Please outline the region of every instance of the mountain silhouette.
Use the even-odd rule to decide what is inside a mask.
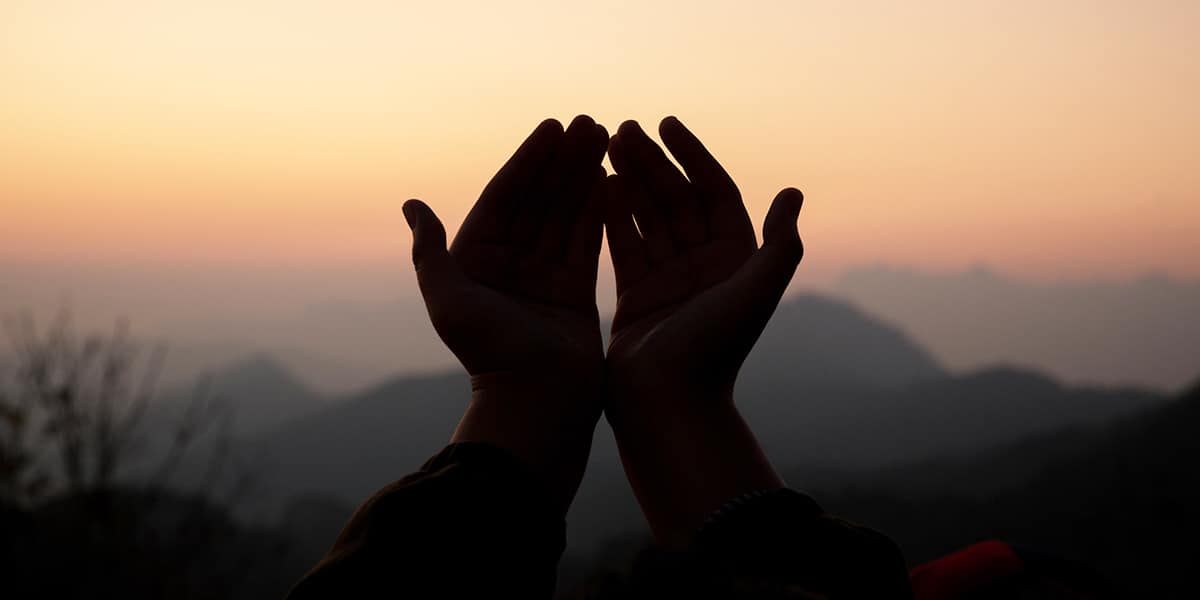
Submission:
[[[1039,372],[1008,367],[995,367],[957,376],[919,382],[899,388],[856,395],[853,390],[845,390],[839,401],[858,407],[835,411],[827,407],[819,422],[803,429],[804,440],[792,440],[789,454],[810,457],[826,456],[825,465],[862,466],[909,462],[932,456],[963,456],[977,453],[1006,442],[1067,427],[1100,424],[1163,402],[1166,398],[1157,392],[1132,388],[1065,387]],[[833,394],[826,403],[836,403],[840,398]]]
[[[295,418],[312,413],[326,404],[326,400],[308,387],[272,357],[264,354],[256,354],[207,373],[191,384],[177,387],[164,393],[158,412],[161,418],[179,418],[198,393],[204,393],[231,412],[233,436],[240,437],[255,435],[280,426]]]
[[[1019,364],[1043,369],[1066,381],[1102,384],[1138,384],[1179,393],[1200,370],[1200,320],[1194,317],[1200,303],[1200,281],[1179,279],[1153,274],[1122,282],[1095,281],[1043,283],[1014,280],[983,266],[959,272],[933,273],[882,267],[854,269],[841,276],[835,286],[837,292],[873,313],[903,326],[947,366],[959,371],[998,363]]]
[[[898,330],[834,299],[803,295],[782,304],[744,368],[736,395],[739,405],[777,464],[816,464],[835,469],[875,467],[949,453],[969,452],[1072,424],[1100,422],[1156,402],[1160,397],[1145,392],[1068,389],[1034,373],[1003,369],[959,377],[948,376],[927,354]],[[470,389],[466,374],[455,372],[400,377],[351,398],[331,404],[253,439],[253,452],[269,457],[259,483],[282,501],[300,494],[331,495],[347,502],[356,503],[386,483],[412,471],[446,443],[468,401]],[[572,549],[591,549],[621,532],[635,536],[645,528],[625,480],[607,422],[600,420],[586,477],[568,520]]]
[[[1064,431],[1062,435],[1044,435],[1017,442],[970,460],[938,469],[936,462],[913,465],[836,492],[817,493],[825,507],[885,531],[900,544],[910,562],[923,562],[975,541],[998,538],[1087,564],[1133,593],[1126,597],[1195,598],[1200,588],[1192,574],[1196,555],[1194,541],[1200,533],[1200,439],[1200,381],[1178,398],[1102,426]],[[1012,477],[1014,465],[1021,465],[1025,475],[1019,482]],[[896,483],[912,478],[924,481],[917,485]],[[999,474],[1003,482],[986,482],[991,474]]]
[[[943,376],[945,372],[928,353],[898,328],[867,314],[845,301],[814,294],[796,296],[780,304],[742,369],[739,382],[759,386],[785,386],[791,389],[811,389],[831,386],[842,387],[850,382],[863,387],[887,389]]]

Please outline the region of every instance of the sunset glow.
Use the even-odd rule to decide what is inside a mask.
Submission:
[[[0,14],[0,263],[315,264],[330,266],[391,260],[405,270],[408,239],[399,208],[404,198],[423,197],[453,229],[490,175],[539,119],[589,113],[611,130],[630,117],[652,128],[663,115],[676,114],[699,134],[739,182],[757,223],[777,188],[798,185],[808,198],[801,226],[810,253],[803,268],[818,278],[855,264],[885,262],[940,270],[984,262],[1027,277],[1128,277],[1152,270],[1185,277],[1200,277],[1200,36],[1200,4],[1193,2],[875,2],[647,3],[147,2],[5,2]]]

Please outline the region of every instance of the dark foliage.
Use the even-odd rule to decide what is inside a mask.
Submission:
[[[276,533],[244,527],[235,523],[224,509],[202,498],[160,491],[110,489],[59,497],[32,510],[10,507],[0,513],[0,529],[5,532],[0,543],[0,553],[6,597],[81,598],[163,598],[196,599],[280,597],[309,565],[293,551],[290,540]]]

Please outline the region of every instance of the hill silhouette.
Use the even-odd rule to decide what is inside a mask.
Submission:
[[[1014,440],[1067,427],[1099,424],[1165,401],[1165,397],[1155,392],[1132,388],[1095,388],[1063,386],[1043,374],[1023,369],[996,367],[962,375],[922,381],[895,389],[858,393],[848,389],[820,398],[819,402],[827,404],[817,416],[806,416],[813,401],[798,395],[792,421],[819,419],[817,423],[802,428],[805,440],[787,440],[781,452],[788,456],[825,457],[824,465],[856,467],[910,462],[934,456],[947,457],[968,456]],[[771,423],[780,423],[778,414],[763,424],[763,436],[774,441]]]
[[[264,354],[256,354],[209,372],[190,384],[177,387],[164,393],[158,412],[161,418],[177,417],[192,399],[199,387],[232,411],[233,436],[243,437],[262,433],[303,415],[311,414],[326,404],[326,399],[303,383],[292,373],[271,356]]]
[[[995,537],[1091,565],[1137,597],[1194,598],[1200,591],[1200,586],[1192,575],[1196,554],[1193,542],[1200,533],[1200,472],[1194,467],[1200,456],[1200,387],[1198,383],[1176,400],[1104,426],[1071,431],[1057,440],[1043,435],[970,462],[977,480],[985,480],[991,471],[1026,462],[1027,477],[1022,485],[1011,481],[983,493],[966,490],[962,482],[935,484],[958,476],[954,469],[925,477],[932,485],[890,487],[887,480],[818,494],[827,508],[885,531],[900,544],[910,562],[922,562],[972,542]],[[912,465],[907,470],[910,475],[931,465]]]
[[[812,389],[830,386],[843,387],[849,382],[864,387],[889,389],[920,381],[941,377],[946,374],[928,352],[912,340],[900,329],[862,311],[846,301],[815,294],[794,296],[780,304],[742,369],[739,383],[749,386],[785,386],[791,389]]]
[[[828,469],[867,468],[977,450],[1070,425],[1098,423],[1162,400],[1156,394],[1131,390],[1085,390],[1064,388],[1042,375],[1009,369],[986,371],[963,377],[948,376],[927,354],[897,329],[872,318],[846,304],[818,296],[802,296],[781,304],[760,344],[748,359],[737,392],[737,402],[778,464],[814,464]],[[409,472],[445,444],[468,400],[470,385],[464,373],[448,373],[401,377],[351,398],[330,405],[252,440],[255,453],[270,457],[260,483],[282,501],[297,495],[331,496],[353,504],[388,482]],[[568,521],[571,548],[590,551],[617,534],[638,535],[643,529],[642,518],[625,481],[607,423],[600,421],[587,474]]]
[[[983,266],[960,272],[932,273],[878,266],[852,270],[839,277],[835,291],[873,313],[902,325],[947,365],[957,370],[972,369],[999,362],[1038,367],[1066,381],[1106,384],[1138,384],[1180,393],[1200,369],[1200,320],[1195,318],[1196,306],[1200,306],[1200,281],[1151,274],[1127,281],[1098,281],[1039,283],[1012,279]]]

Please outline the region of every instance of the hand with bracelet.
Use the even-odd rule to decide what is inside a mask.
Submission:
[[[426,204],[413,200],[403,210],[413,232],[413,259],[422,295],[436,331],[471,376],[471,400],[448,446],[414,473],[382,489],[360,507],[325,558],[292,590],[291,598],[362,597],[382,587],[418,597],[549,597],[554,594],[555,568],[565,544],[563,519],[584,474],[595,426],[603,410],[613,429],[625,470],[657,542],[684,557],[662,593],[702,592],[710,596],[744,588],[744,580],[832,597],[909,597],[902,557],[886,538],[829,517],[810,498],[786,489],[733,404],[733,390],[738,370],[766,325],[804,253],[795,225],[803,198],[795,188],[780,191],[767,214],[760,247],[735,183],[697,138],[674,117],[661,122],[660,136],[685,172],[680,171],[634,121],[624,123],[613,138],[590,118],[580,115],[565,130],[553,119],[541,123],[486,187],[447,249],[445,228]],[[603,350],[595,292],[602,233],[606,230],[617,282],[618,301],[607,355]],[[608,176],[600,164],[606,149],[616,173]]]
[[[781,190],[767,213],[760,248],[736,184],[700,142],[677,118],[666,118],[660,125],[660,136],[686,173],[681,173],[634,121],[625,122],[609,144],[609,154],[616,173],[609,177],[606,225],[619,297],[607,355],[609,396],[607,410],[628,476],[658,541],[684,546],[705,517],[729,499],[745,493],[784,487],[734,405],[733,392],[738,370],[765,327],[791,279],[804,251],[795,225],[804,196],[796,189]]]

